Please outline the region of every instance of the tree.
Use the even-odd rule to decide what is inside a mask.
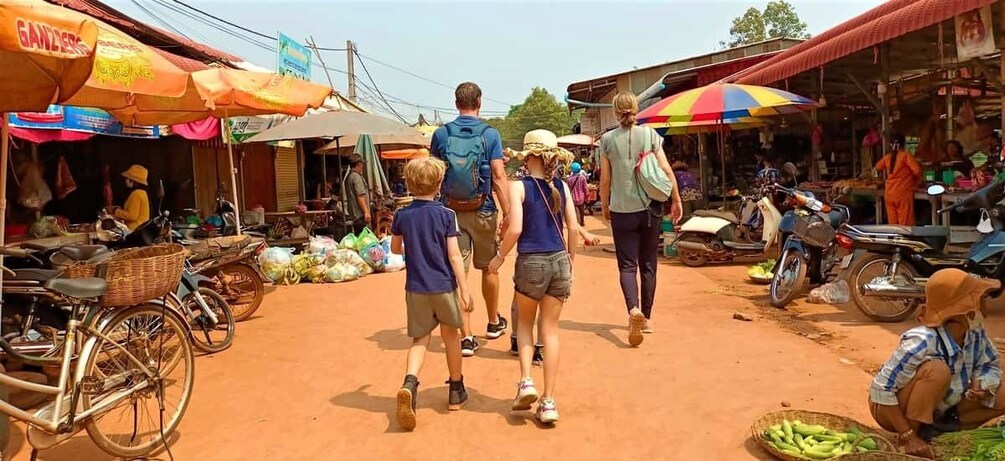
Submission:
[[[751,7],[741,16],[734,19],[730,28],[730,40],[720,43],[723,47],[728,48],[750,44],[774,38],[794,38],[805,39],[810,37],[806,23],[800,20],[792,5],[784,0],[769,1],[763,11]]]
[[[500,131],[504,146],[519,149],[522,144],[524,134],[535,129],[546,129],[560,136],[571,133],[573,127],[578,118],[570,114],[566,106],[561,103],[545,89],[536,86],[522,104],[512,106],[506,117],[487,119],[486,122]]]

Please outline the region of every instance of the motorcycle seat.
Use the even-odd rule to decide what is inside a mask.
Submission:
[[[28,268],[26,269],[20,269],[14,270],[14,275],[8,278],[11,280],[24,282],[27,281],[45,282],[58,276],[60,272],[56,270],[38,269]]]
[[[107,288],[107,284],[105,280],[100,278],[84,278],[74,279],[54,278],[45,283],[45,288],[50,291],[70,298],[82,299],[99,297],[105,293]]]
[[[720,211],[716,210],[696,210],[693,214],[699,217],[711,217],[723,219],[730,222],[735,225],[739,225],[739,220],[737,216],[733,213]]]
[[[59,252],[68,258],[75,261],[86,261],[109,251],[107,247],[103,245],[74,245],[60,248]]]
[[[864,225],[855,227],[864,233],[877,234],[891,234],[904,236],[923,237],[948,237],[950,232],[949,227],[939,226],[914,226],[916,227],[897,225]]]

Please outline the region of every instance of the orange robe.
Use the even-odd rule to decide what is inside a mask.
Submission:
[[[884,197],[888,224],[912,226],[915,224],[914,209],[914,192],[922,177],[923,172],[919,164],[909,152],[901,150],[897,155],[895,165],[891,165],[892,155],[887,153],[876,165],[875,169],[886,174]]]

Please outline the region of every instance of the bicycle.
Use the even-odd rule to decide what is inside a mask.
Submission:
[[[41,357],[22,354],[1,337],[0,347],[7,355],[33,365],[59,365],[58,382],[56,386],[36,384],[0,373],[0,384],[55,396],[54,401],[31,414],[0,399],[0,413],[28,423],[27,439],[33,448],[32,460],[39,450],[50,448],[84,429],[99,448],[113,456],[128,458],[143,456],[166,444],[167,437],[177,428],[188,406],[194,380],[194,352],[186,319],[165,301],[153,300],[123,308],[101,308],[98,300],[107,290],[107,282],[102,278],[55,279],[45,282],[44,289],[61,300],[60,308],[67,307],[70,313],[58,357]]]

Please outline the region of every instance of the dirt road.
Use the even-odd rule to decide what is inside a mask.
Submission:
[[[401,382],[408,339],[404,334],[403,273],[374,275],[348,284],[280,287],[268,296],[257,317],[239,325],[234,346],[221,354],[197,358],[195,396],[170,448],[176,460],[352,459],[623,459],[766,459],[749,437],[749,424],[759,415],[781,409],[783,400],[798,408],[838,413],[869,423],[865,392],[871,377],[858,363],[850,365],[840,362],[846,355],[834,346],[799,335],[767,307],[759,306],[764,288],[743,285],[743,267],[687,268],[662,261],[654,319],[656,330],[638,350],[627,347],[626,313],[617,283],[614,256],[592,247],[576,259],[574,295],[563,314],[561,372],[557,398],[562,420],[553,428],[538,427],[531,414],[510,414],[509,407],[518,377],[517,361],[509,355],[509,336],[487,342],[474,358],[465,359],[464,372],[471,399],[464,412],[446,412],[446,369],[439,340],[435,340],[420,379],[418,427],[414,433],[400,432],[393,419],[394,394]],[[880,358],[897,340],[891,328],[849,325],[825,312],[805,314],[806,320],[839,323],[845,337],[869,330]],[[110,460],[82,434],[65,444],[40,454],[40,460]],[[23,426],[18,426],[12,442],[20,447],[14,460],[28,460]],[[481,303],[474,316],[478,333],[484,333],[485,313]],[[503,282],[503,304],[507,313],[513,285]],[[756,317],[751,323],[731,319],[736,311]],[[502,280],[511,278],[511,263]]]

